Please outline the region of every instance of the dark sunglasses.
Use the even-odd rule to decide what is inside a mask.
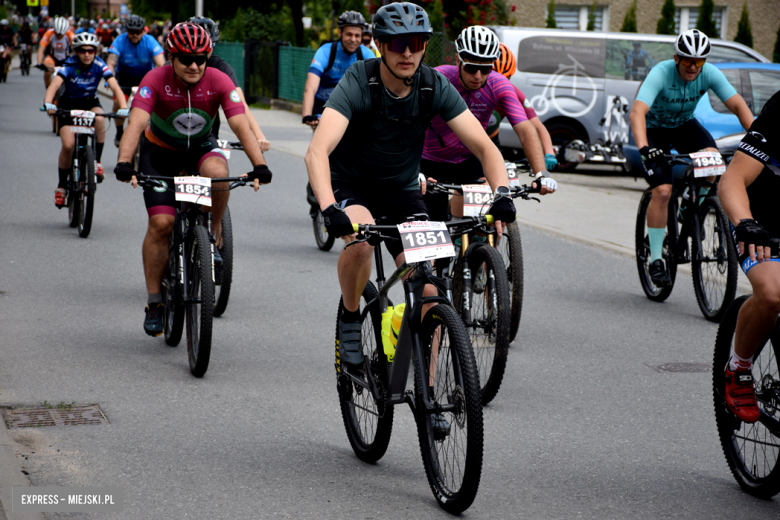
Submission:
[[[179,62],[186,67],[188,67],[194,63],[199,67],[204,65],[209,57],[205,55],[183,55],[177,57]]]
[[[692,66],[690,65],[694,65],[698,68],[702,68],[706,61],[706,58],[697,58],[681,57],[680,62],[686,68]]]
[[[81,47],[76,49],[76,53],[81,54],[95,54],[96,51],[95,48],[90,47],[88,48]]]
[[[142,34],[143,31],[139,30],[129,30],[126,32],[130,35],[138,35]]]
[[[410,35],[406,36],[398,36],[384,41],[388,46],[388,50],[395,53],[401,54],[405,52],[407,47],[409,48],[412,53],[416,53],[425,49],[428,38],[424,36],[416,35]]]
[[[464,71],[474,76],[477,72],[481,72],[483,76],[488,75],[493,69],[493,64],[480,64],[480,65],[469,63],[463,62],[463,67]]]

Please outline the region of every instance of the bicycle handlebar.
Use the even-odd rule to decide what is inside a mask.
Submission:
[[[477,217],[464,217],[457,220],[452,220],[444,223],[448,229],[449,228],[460,226],[460,225],[471,224],[483,225],[484,224],[491,225],[495,223],[495,218],[489,214]],[[397,233],[398,229],[396,225],[366,224],[361,224],[353,223],[352,228],[355,233],[372,234],[374,231],[377,235],[382,231],[392,231]],[[383,237],[386,238],[398,238],[396,237]],[[480,220],[484,220],[484,222],[479,222]]]
[[[525,200],[535,200],[540,203],[540,200],[527,194],[532,193],[537,193],[541,191],[541,185],[537,182],[537,188],[533,188],[527,185],[510,187],[511,195],[512,198],[521,198]],[[427,189],[435,193],[447,193],[451,191],[461,191],[463,185],[449,184],[428,181],[426,183]],[[475,184],[485,184],[484,180],[475,181]]]
[[[94,113],[95,116],[110,118],[118,118],[120,117],[124,118],[127,116],[119,116],[115,113]],[[72,111],[71,110],[61,109],[58,108],[54,115],[70,116]],[[44,105],[38,109],[42,112],[48,112]]]
[[[146,187],[158,187],[170,190],[170,186],[165,186],[161,181],[169,181],[173,179],[173,177],[158,176],[149,176],[140,174],[136,174],[136,178],[139,185]],[[214,178],[210,179],[212,183],[219,182],[231,182],[228,191],[240,186],[252,186],[253,182],[246,176],[236,177]],[[195,176],[200,176],[196,174]]]

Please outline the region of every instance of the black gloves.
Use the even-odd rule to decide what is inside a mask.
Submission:
[[[737,242],[744,242],[744,251],[741,251],[742,254],[749,254],[749,245],[753,244],[755,246],[769,246],[769,234],[756,220],[750,219],[742,219],[739,224],[735,227],[735,233]]]
[[[648,145],[639,150],[639,152],[642,158],[644,168],[648,172],[652,170],[658,169],[659,172],[668,167],[668,161],[664,156],[663,151],[656,148],[650,148]]]
[[[266,165],[262,164],[254,167],[253,171],[248,173],[248,178],[252,180],[258,179],[261,184],[267,184],[271,182],[272,178],[272,174]]]
[[[322,213],[327,232],[336,237],[340,237],[355,234],[350,218],[338,205],[338,203],[334,203],[326,208]]]
[[[516,218],[516,210],[511,198],[506,196],[499,196],[495,198],[488,212],[491,215],[497,220],[508,224],[514,222]]]
[[[302,116],[302,123],[305,124],[319,120],[319,117],[314,115],[310,115],[306,116]]]
[[[117,180],[124,182],[128,182],[132,180],[132,176],[137,175],[137,172],[133,169],[131,164],[127,162],[123,162],[117,164],[114,170],[115,175],[116,173]]]

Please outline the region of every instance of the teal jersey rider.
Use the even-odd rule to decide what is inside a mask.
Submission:
[[[695,80],[687,82],[682,80],[678,74],[675,61],[672,59],[661,62],[652,69],[640,87],[636,99],[643,102],[651,108],[646,117],[646,128],[675,128],[693,119],[696,106],[701,97],[710,89],[724,102],[737,93],[734,88],[719,69],[709,63],[705,63],[701,72]]]

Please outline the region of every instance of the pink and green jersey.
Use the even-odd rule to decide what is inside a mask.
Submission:
[[[519,100],[513,85],[506,77],[493,71],[489,75],[485,84],[481,89],[474,91],[467,89],[460,84],[459,78],[458,67],[449,65],[441,65],[435,69],[446,77],[465,101],[469,109],[485,129],[495,109],[500,108],[505,114],[512,126],[528,120],[525,110]],[[474,156],[458,138],[440,116],[435,116],[427,133],[423,153],[423,159],[439,162],[454,163],[460,163]]]
[[[158,146],[173,150],[186,150],[196,146],[201,146],[208,138],[221,105],[228,119],[236,115],[245,113],[244,106],[230,78],[222,72],[207,66],[204,75],[200,82],[194,86],[188,86],[176,76],[170,64],[151,71],[145,75],[132,102],[132,108],[139,108],[151,115],[145,134],[148,140]]]

